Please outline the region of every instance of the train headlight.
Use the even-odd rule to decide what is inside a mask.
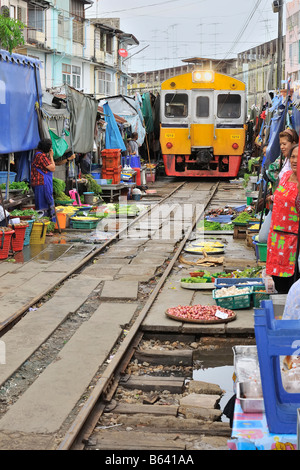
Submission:
[[[192,81],[195,83],[201,83],[199,82],[205,83],[209,83],[214,81],[214,72],[210,71],[194,71],[192,74]]]
[[[232,146],[233,149],[236,150],[240,147],[239,146],[237,143],[233,143]]]
[[[174,146],[173,145],[171,142],[167,142],[166,145],[167,148],[170,149]]]

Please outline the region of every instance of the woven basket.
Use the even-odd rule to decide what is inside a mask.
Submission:
[[[11,241],[12,235],[14,234],[14,230],[3,230],[5,229],[0,227],[0,259],[4,259],[8,258]]]

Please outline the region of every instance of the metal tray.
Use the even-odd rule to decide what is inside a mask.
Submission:
[[[243,390],[244,384],[241,382],[237,382],[236,385],[236,398],[239,399],[241,407],[244,413],[260,413],[264,412],[264,401],[263,397],[261,398],[244,398],[244,394]]]

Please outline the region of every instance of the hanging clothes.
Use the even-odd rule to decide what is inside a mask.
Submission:
[[[297,184],[288,181],[293,171],[288,171],[283,176],[274,194],[272,217],[270,230],[268,239],[267,250],[266,273],[268,275],[279,277],[289,277],[294,275],[299,222],[299,219],[295,201],[298,194]]]

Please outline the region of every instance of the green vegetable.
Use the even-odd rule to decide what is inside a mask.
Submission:
[[[57,178],[53,178],[53,191],[54,199],[63,201],[66,200],[71,200],[71,198],[65,194],[65,189],[66,185],[64,181],[60,179]]]
[[[9,184],[9,190],[14,190],[18,189],[23,191],[22,192],[23,194],[29,191],[29,186],[26,182],[22,181],[23,182],[13,182]],[[5,190],[6,188],[6,183],[2,183],[0,186],[1,189]]]

